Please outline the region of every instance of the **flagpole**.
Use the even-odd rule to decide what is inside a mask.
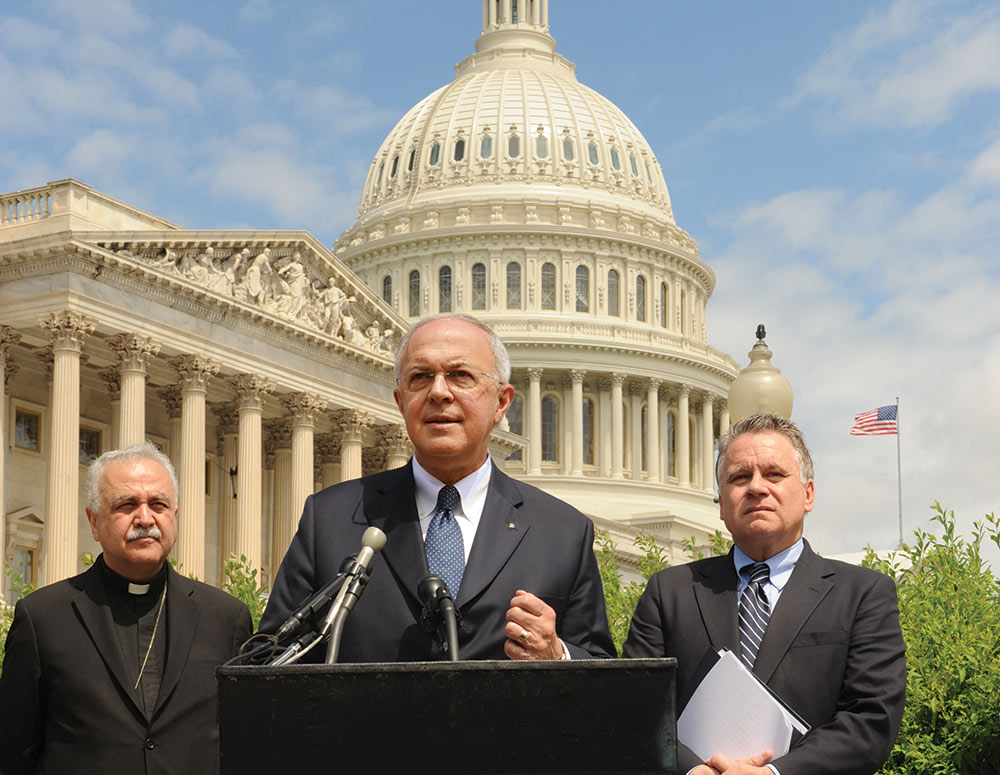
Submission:
[[[900,433],[899,397],[896,397],[897,462],[898,499],[899,515],[899,548],[902,549],[903,545],[903,523],[902,500],[901,470]]]

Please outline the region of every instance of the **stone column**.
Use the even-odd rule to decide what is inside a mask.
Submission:
[[[598,387],[600,402],[598,410],[599,428],[595,428],[595,442],[600,445],[595,450],[597,458],[600,478],[609,478],[611,474],[611,460],[612,456],[611,433],[611,424],[610,419],[612,410],[611,397],[611,380],[607,377],[601,377],[598,381]]]
[[[706,393],[702,403],[702,488],[709,491],[713,491],[713,479],[712,475],[713,467],[714,426],[713,409],[714,399],[711,393]]]
[[[611,407],[612,429],[612,479],[623,479],[624,453],[624,426],[623,403],[623,385],[626,379],[626,375],[622,373],[611,373]]]
[[[220,364],[201,355],[181,355],[170,361],[179,376],[182,403],[181,416],[181,443],[178,476],[180,489],[176,552],[180,573],[205,580],[205,491],[206,427],[205,400],[208,384],[219,369]]]
[[[561,415],[559,425],[560,432],[562,437],[559,446],[559,458],[563,474],[568,476],[572,469],[574,443],[573,428],[573,420],[572,379],[568,373],[562,373],[561,377],[562,397],[560,404]]]
[[[107,387],[107,392],[110,408],[110,425],[109,438],[107,442],[109,449],[117,449],[121,448],[120,437],[121,408],[120,391],[120,373],[118,369],[113,367],[99,371],[100,377]]]
[[[237,522],[235,555],[246,557],[251,568],[261,570],[263,558],[261,542],[262,532],[262,412],[263,396],[274,390],[275,384],[272,380],[252,375],[239,375],[230,380],[230,385],[236,394],[239,420],[237,478]]]
[[[223,484],[219,494],[221,510],[220,517],[220,559],[223,567],[235,552],[237,544],[237,524],[238,520],[236,482],[238,459],[238,407],[235,401],[215,405],[212,409],[218,420],[218,429],[223,475]]]
[[[158,391],[158,395],[163,402],[168,418],[168,448],[166,452],[175,467],[179,466],[181,443],[181,424],[182,402],[181,392],[177,386],[171,385]]]
[[[273,511],[271,538],[270,567],[275,575],[294,534],[295,519],[292,498],[293,488],[292,481],[293,471],[291,441],[291,428],[288,418],[280,418],[264,422],[269,436],[268,448],[273,451],[274,460]]]
[[[730,413],[728,403],[724,399],[720,403],[720,428],[719,435],[720,439],[726,434],[727,434],[730,428]]]
[[[5,325],[0,325],[0,569],[4,566],[7,562],[5,527],[6,518],[5,499],[5,473],[6,450],[9,442],[8,419],[9,415],[6,404],[6,390],[8,366],[14,371],[9,357],[11,349],[21,341],[21,334],[13,329]],[[3,583],[0,583],[0,603],[3,603]]]
[[[659,421],[659,387],[662,380],[651,378],[647,382],[647,407],[646,432],[647,477],[648,481],[656,482],[660,481],[660,463],[659,452],[660,444]]]
[[[317,449],[320,461],[320,482],[323,489],[339,482],[340,464],[339,454],[340,446],[339,433],[327,433],[316,438]]]
[[[121,395],[118,446],[125,447],[145,441],[145,392],[146,370],[150,358],[156,355],[160,349],[160,345],[153,342],[149,337],[132,334],[121,333],[108,340],[108,345],[114,352],[118,361]]]
[[[572,465],[570,475],[582,477],[584,432],[583,413],[583,383],[587,370],[575,369],[570,372],[572,383]]]
[[[642,481],[642,423],[641,408],[643,393],[643,386],[637,382],[629,382],[631,425],[631,435],[632,481]]]
[[[386,446],[386,455],[385,470],[399,468],[406,464],[413,451],[412,444],[403,424],[382,426],[381,432]]]
[[[283,405],[289,413],[291,425],[292,474],[291,479],[291,528],[287,544],[278,545],[282,556],[290,543],[296,529],[300,515],[306,499],[314,491],[314,434],[316,415],[326,408],[327,401],[315,394],[303,392],[290,395],[281,400]]]
[[[83,344],[96,327],[96,322],[74,311],[63,311],[51,314],[39,324],[49,332],[52,344],[53,368],[51,399],[50,446],[47,487],[47,518],[45,524],[46,584],[75,575],[78,567],[77,557],[79,524],[78,510],[79,494],[80,361]]]
[[[362,453],[363,431],[374,423],[374,416],[367,412],[356,410],[338,410],[333,417],[341,435],[341,481],[345,482],[358,478],[362,475]]]
[[[689,413],[689,400],[691,385],[683,384],[679,387],[678,398],[677,444],[677,455],[676,468],[678,483],[682,486],[690,486],[690,436]]]
[[[528,475],[541,475],[541,468],[542,447],[541,440],[542,430],[540,381],[544,370],[540,368],[528,368],[527,373],[529,380],[529,387],[527,412],[528,442]]]

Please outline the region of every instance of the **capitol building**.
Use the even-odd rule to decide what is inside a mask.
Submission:
[[[392,396],[394,348],[409,325],[425,315],[454,311],[474,315],[493,327],[510,348],[515,398],[506,420],[492,435],[491,455],[508,473],[574,504],[614,539],[623,568],[635,572],[637,535],[652,535],[675,562],[685,559],[682,541],[702,543],[720,526],[712,476],[714,445],[729,426],[728,391],[739,370],[733,358],[709,345],[706,306],[716,279],[691,236],[675,222],[663,169],[638,128],[611,101],[577,81],[574,64],[555,51],[547,0],[482,0],[482,32],[450,82],[415,104],[386,136],[370,165],[355,223],[330,247],[303,231],[187,230],[69,178],[0,196],[0,471],[0,543],[5,561],[39,586],[79,572],[86,554],[98,551],[84,513],[86,464],[103,451],[149,438],[172,457],[181,482],[176,558],[182,572],[218,584],[226,557],[245,554],[268,586],[290,542],[306,495],[331,484],[404,464],[412,451]]]

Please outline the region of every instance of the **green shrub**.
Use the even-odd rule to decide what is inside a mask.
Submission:
[[[242,555],[238,558],[232,554],[222,570],[226,579],[221,588],[248,606],[252,618],[254,633],[257,629],[266,603],[265,590],[257,583],[258,569],[252,568],[246,557]]]
[[[1000,773],[1000,650],[1000,583],[981,558],[980,549],[984,536],[1000,546],[1000,521],[992,514],[975,523],[970,542],[955,536],[955,514],[935,503],[933,520],[944,529],[941,538],[917,529],[915,542],[881,560],[869,546],[865,564],[896,578],[902,630],[907,646],[907,696],[901,731],[888,761],[881,771],[884,775],[966,773]]]
[[[6,638],[13,620],[14,612],[14,601],[18,600],[34,591],[35,587],[25,580],[23,576],[6,565],[4,575],[11,580],[10,588],[12,602],[8,605],[0,602],[0,672],[2,672],[2,666],[5,655]]]

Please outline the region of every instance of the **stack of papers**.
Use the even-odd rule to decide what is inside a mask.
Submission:
[[[734,760],[744,759],[769,749],[773,759],[785,754],[810,728],[767,687],[730,651],[724,649],[705,656],[710,664],[703,663],[701,673],[707,671],[684,708],[677,723],[677,739],[705,761],[719,752]]]

